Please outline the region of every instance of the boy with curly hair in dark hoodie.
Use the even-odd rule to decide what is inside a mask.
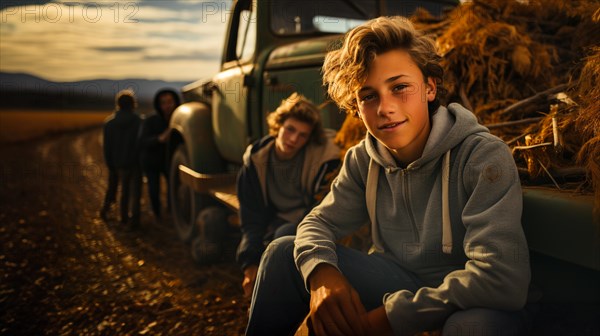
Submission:
[[[319,195],[328,191],[331,173],[339,166],[339,148],[333,141],[334,132],[323,128],[320,110],[304,96],[294,93],[281,102],[279,107],[267,117],[270,134],[257,141],[248,147],[244,155],[244,164],[238,176],[237,192],[240,203],[240,211],[242,238],[237,251],[237,259],[244,274],[242,287],[246,296],[250,296],[254,286],[260,259],[265,247],[264,242],[280,237],[295,234],[297,225],[307,212],[320,202]]]

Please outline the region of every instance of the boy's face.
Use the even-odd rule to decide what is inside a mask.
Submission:
[[[173,112],[177,106],[174,98],[172,94],[168,93],[165,93],[159,96],[159,104],[164,118],[168,120]]]
[[[275,148],[277,157],[281,160],[288,160],[293,158],[307,143],[310,137],[313,127],[309,124],[293,118],[287,118],[284,122],[278,132],[275,142]]]
[[[420,157],[430,132],[430,125],[428,109],[428,102],[434,101],[436,93],[435,83],[431,78],[425,83],[423,74],[407,52],[401,49],[395,49],[376,56],[372,62],[365,82],[356,94],[360,116],[369,132],[380,142],[387,147],[396,159],[406,165]]]

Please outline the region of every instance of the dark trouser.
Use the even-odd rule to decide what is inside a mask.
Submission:
[[[119,178],[118,173],[116,169],[109,169],[108,184],[102,211],[104,212],[108,211],[109,207],[116,201],[116,195],[118,186]]]
[[[131,223],[134,225],[139,225],[140,219],[140,208],[141,186],[141,170],[137,167],[132,169],[120,169],[119,173],[122,177],[122,191],[120,203],[121,211],[121,221],[126,222],[129,218],[129,206],[131,203]]]
[[[309,312],[310,296],[306,289],[302,278],[295,265],[293,257],[294,237],[287,236],[273,241],[263,255],[260,265],[251,303],[250,318],[245,335],[288,335],[294,331]],[[374,309],[382,305],[384,294],[404,289],[414,292],[425,285],[416,276],[385,257],[375,254],[370,255],[337,245],[338,266],[350,283],[357,291],[367,311]],[[474,308],[455,312],[448,318],[443,328],[443,335],[522,335],[527,333],[528,323],[525,311],[509,312],[483,308]]]
[[[140,206],[141,184],[141,175],[138,167],[127,169],[109,170],[109,174],[108,185],[103,207],[103,212],[107,212],[111,204],[113,204],[116,200],[116,195],[119,183],[121,182],[120,215],[121,222],[125,223],[129,221],[129,208],[131,203],[131,222],[135,225],[139,224],[140,220]]]
[[[168,175],[165,170],[155,169],[145,169],[145,174],[147,178],[148,184],[148,188],[149,196],[153,212],[156,217],[160,218],[161,214],[161,205],[160,194],[161,196],[160,187],[160,178],[161,174],[165,177],[168,184]]]

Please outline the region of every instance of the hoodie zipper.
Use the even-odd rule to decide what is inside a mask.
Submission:
[[[420,241],[420,237],[412,211],[409,205],[410,205],[409,198],[408,181],[408,169],[401,169],[403,188],[404,197],[403,197],[406,210],[409,215],[410,219],[413,229],[415,240],[416,238],[415,242],[419,242]]]

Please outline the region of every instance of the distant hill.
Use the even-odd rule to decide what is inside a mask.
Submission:
[[[168,82],[160,80],[136,79],[124,79],[120,80],[100,79],[71,82],[55,82],[24,73],[12,73],[0,72],[0,109],[52,109],[79,110],[83,109],[98,110],[109,110],[114,108],[114,97],[118,91],[129,88],[133,89],[138,98],[140,111],[145,112],[152,110],[152,100],[155,93],[162,88],[172,88],[177,91],[189,82]]]

